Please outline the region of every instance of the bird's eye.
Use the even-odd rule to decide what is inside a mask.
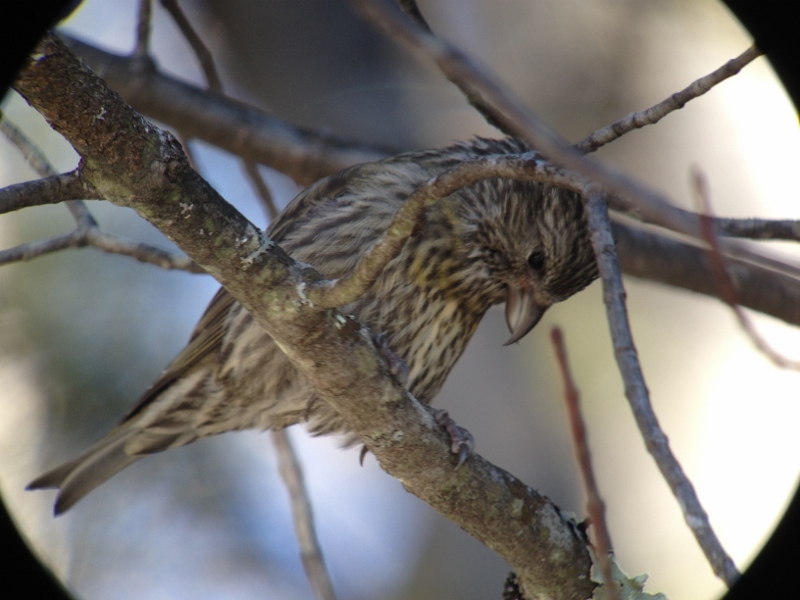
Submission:
[[[543,269],[545,261],[545,257],[544,252],[539,250],[534,250],[529,256],[527,260],[528,264],[533,271],[539,271]]]

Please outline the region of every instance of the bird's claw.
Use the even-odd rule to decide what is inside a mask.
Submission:
[[[451,453],[457,456],[456,470],[460,468],[472,453],[475,446],[475,440],[471,433],[466,429],[456,424],[446,410],[431,408],[436,423],[446,431],[451,440],[450,447]]]
[[[359,465],[363,467],[364,460],[369,451],[368,447],[364,444],[361,449],[359,455]]]

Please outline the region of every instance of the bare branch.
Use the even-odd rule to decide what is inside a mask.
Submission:
[[[141,70],[131,58],[108,53],[62,34],[62,39],[96,72],[135,109],[183,133],[186,137],[201,139],[233,154],[254,160],[286,174],[300,184],[309,185],[317,180],[354,164],[378,160],[388,155],[388,151],[356,141],[294,127],[267,113],[237,101],[208,93],[203,89],[183,82],[153,70]]]
[[[713,217],[713,229],[720,235],[757,240],[769,240],[800,241],[800,221],[787,219],[781,220],[773,220],[752,218],[748,219],[737,219]]]
[[[99,194],[84,182],[77,170],[70,172],[42,179],[11,185],[0,189],[0,214],[6,213],[30,207],[60,203],[71,200],[84,199],[100,199]]]
[[[201,274],[206,272],[188,258],[119,236],[102,232],[97,227],[77,228],[69,234],[44,240],[22,244],[12,248],[0,251],[0,265],[29,260],[48,254],[70,248],[95,247],[109,253],[131,257],[142,263],[151,264],[169,270],[179,270]]]
[[[350,0],[362,13],[385,33],[407,48],[420,53],[436,64],[445,76],[479,95],[503,129],[522,139],[560,166],[567,168],[604,187],[609,195],[609,207],[633,217],[701,240],[699,220],[693,213],[677,210],[665,198],[621,173],[589,160],[572,148],[486,70],[478,66],[454,46],[430,34],[400,12],[387,0]],[[790,265],[763,256],[731,240],[723,240],[721,243],[726,254],[800,276],[800,266]]]
[[[512,136],[512,132],[504,127],[503,123],[497,119],[492,106],[484,100],[479,92],[472,88],[460,77],[447,75],[447,72],[443,71],[448,78],[462,93],[470,105],[477,110],[480,115],[491,125],[497,128],[502,132]],[[416,0],[396,0],[399,6],[416,24],[419,28],[432,36],[436,36],[425,19],[417,5]]]
[[[496,177],[545,182],[562,188],[580,191],[585,184],[581,178],[559,168],[546,161],[535,151],[518,155],[493,155],[462,162],[457,166],[437,176],[413,193],[403,204],[382,238],[362,259],[353,271],[341,279],[321,281],[310,286],[306,293],[309,301],[318,308],[332,308],[346,305],[363,295],[372,285],[388,263],[395,257],[415,228],[426,207],[436,200],[443,198],[463,187],[484,179]]]
[[[134,60],[142,62],[146,61],[150,62],[149,50],[152,22],[152,0],[139,0],[139,7],[136,36],[136,45],[132,57]]]
[[[190,169],[175,139],[141,118],[52,37],[46,37],[36,50],[40,59],[27,64],[14,86],[93,166],[85,175],[110,201],[136,209],[219,280],[270,335],[319,394],[357,433],[384,467],[411,492],[502,555],[522,578],[529,596],[544,596],[558,600],[590,597],[594,584],[587,578],[591,560],[581,531],[546,498],[474,453],[458,471],[453,470],[449,439],[427,410],[403,389],[374,343],[372,334],[352,319],[332,311],[311,307],[301,291],[320,277],[311,268],[296,263],[262,234]],[[104,110],[101,122],[92,117]]]
[[[738,57],[730,60],[718,69],[707,75],[696,80],[685,89],[673,94],[668,98],[645,110],[633,113],[614,123],[597,130],[578,143],[573,146],[581,153],[591,153],[631,131],[655,124],[673,111],[683,108],[688,102],[704,94],[721,82],[737,74],[751,62],[763,54],[754,44]]]
[[[734,564],[721,545],[709,522],[708,516],[702,507],[692,484],[669,447],[668,439],[661,428],[652,407],[631,333],[625,303],[625,294],[605,201],[592,185],[585,192],[587,214],[592,242],[602,280],[604,296],[616,359],[625,384],[625,393],[648,450],[653,457],[681,507],[686,523],[695,536],[716,575],[730,587],[738,578],[739,574]]]
[[[428,31],[432,31],[429,25],[418,7],[416,0],[397,0],[398,6],[422,28]]]
[[[42,177],[47,177],[55,175],[57,173],[44,155],[35,144],[34,144],[10,121],[2,110],[0,110],[0,132],[14,145],[18,148],[32,168]]]
[[[223,85],[212,54],[196,32],[178,4],[177,0],[161,0],[162,4],[169,12],[194,52],[205,75],[208,86],[211,91],[218,94],[224,94]],[[270,221],[277,217],[278,212],[270,191],[259,171],[256,162],[249,158],[243,158],[243,166],[265,208]],[[187,152],[192,165],[197,170],[191,155]],[[184,143],[184,147],[188,151],[188,145]]]
[[[610,536],[605,516],[606,508],[599,491],[594,473],[586,428],[582,417],[578,390],[573,380],[570,370],[562,333],[560,328],[554,326],[551,330],[551,337],[564,386],[564,394],[568,412],[572,436],[587,498],[587,513],[595,532],[596,554],[607,593],[611,600],[620,600],[620,594],[613,575],[610,559],[612,548]]]
[[[247,159],[243,159],[243,165],[244,169],[259,197],[263,206],[269,221],[273,220],[278,216],[279,212],[275,204],[273,196],[266,182],[260,172],[256,163]]]
[[[286,430],[282,429],[270,431],[277,454],[280,474],[289,495],[296,535],[301,551],[301,559],[308,578],[318,600],[335,600],[336,596],[324,560],[315,531],[312,508],[304,482],[302,470]]]
[[[711,212],[710,196],[707,183],[701,172],[697,169],[693,169],[692,180],[697,202],[702,213],[700,218],[703,232],[709,247],[708,252],[714,278],[721,299],[729,305],[734,312],[742,328],[755,347],[771,360],[777,367],[795,370],[800,370],[800,362],[790,360],[775,350],[761,337],[753,324],[740,306],[735,287],[726,267],[724,258],[720,250],[718,239],[714,232],[714,226]]]
[[[715,284],[707,251],[698,247],[614,222],[613,230],[622,268],[626,274],[684,289],[717,298],[719,291]],[[741,305],[767,314],[791,324],[800,326],[800,279],[729,258],[726,265],[733,280]]]
[[[23,244],[0,252],[0,265],[29,260],[65,249],[93,246],[109,253],[132,257],[141,262],[155,265],[165,269],[174,269],[197,273],[204,273],[203,269],[186,257],[168,252],[146,244],[137,242],[112,234],[102,232],[81,198],[103,199],[81,176],[81,168],[66,174],[54,175],[54,170],[44,155],[22,132],[3,117],[0,127],[8,139],[17,146],[31,165],[44,179],[15,185],[0,190],[0,214],[25,207],[63,202],[76,221],[77,227],[72,233],[45,240]]]
[[[212,55],[200,37],[196,32],[188,19],[178,4],[177,0],[161,0],[161,4],[167,10],[196,55],[204,73],[210,90],[216,93],[222,93],[223,89],[222,83]]]

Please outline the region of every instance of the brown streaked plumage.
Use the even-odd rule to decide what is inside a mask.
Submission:
[[[490,179],[465,188],[428,208],[422,224],[363,297],[342,309],[385,337],[387,344],[408,366],[407,388],[422,402],[431,403],[489,306],[505,302],[512,343],[528,333],[548,307],[581,290],[596,277],[596,266],[587,234],[581,199],[573,193],[529,182]],[[82,455],[31,482],[29,489],[60,488],[55,510],[58,515],[117,472],[146,455],[191,443],[196,439],[232,430],[281,428],[304,421],[312,434],[344,433],[346,444],[357,441],[344,421],[324,402],[315,400],[314,390],[246,311],[222,288],[211,302],[184,349],[118,425]],[[382,234],[405,199],[422,183],[464,160],[481,155],[519,153],[529,149],[518,140],[477,140],[443,149],[412,152],[377,162],[356,166],[318,182],[296,197],[270,227],[267,233],[296,259],[311,264],[329,279],[349,273]]]

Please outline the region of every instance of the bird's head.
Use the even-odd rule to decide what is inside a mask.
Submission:
[[[534,183],[503,180],[488,180],[462,193],[461,218],[465,226],[464,244],[468,260],[472,265],[473,285],[487,295],[489,304],[506,303],[506,318],[511,334],[508,344],[518,341],[532,329],[551,305],[564,300],[586,287],[597,277],[597,267],[589,238],[581,197],[575,193]]]

